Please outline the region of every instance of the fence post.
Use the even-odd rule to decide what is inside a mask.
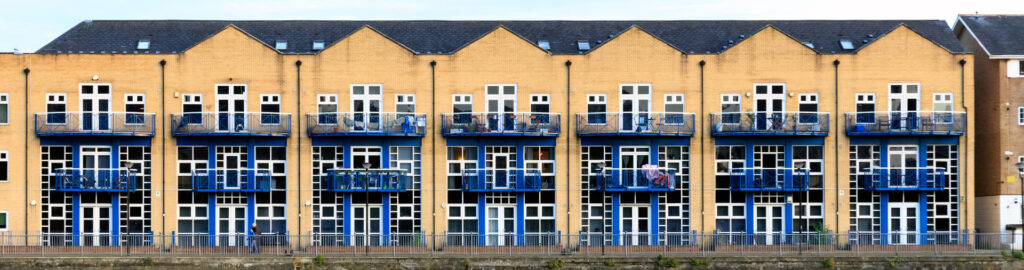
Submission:
[[[778,253],[781,258],[782,255],[783,244],[784,245],[782,242],[784,242],[784,238],[783,233],[780,232],[779,235],[779,241],[776,241],[779,243],[777,243],[779,247],[779,253]]]
[[[934,236],[932,240],[933,247],[933,251],[935,255],[938,255],[937,244],[939,235],[937,233],[933,233]]]

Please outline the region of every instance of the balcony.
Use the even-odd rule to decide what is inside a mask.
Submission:
[[[274,184],[269,171],[253,169],[199,169],[194,171],[191,178],[193,191],[198,192],[268,192],[273,188]]]
[[[894,112],[879,111],[875,112],[856,112],[846,113],[846,131],[849,136],[908,135],[943,135],[962,136],[966,130],[966,113],[962,112]]]
[[[282,113],[236,112],[229,113],[205,112],[199,113],[171,113],[171,119],[172,135],[177,136],[261,136],[286,137],[290,135],[290,114]]]
[[[447,137],[464,136],[523,136],[558,137],[560,130],[560,115],[556,113],[446,113],[442,115],[442,134]]]
[[[785,192],[798,191],[803,191],[809,189],[809,178],[807,170],[787,168],[737,168],[729,171],[730,186],[733,191],[781,191]]]
[[[136,187],[136,172],[126,169],[100,169],[64,168],[55,170],[56,183],[54,188],[56,191],[69,192],[134,192]]]
[[[577,136],[692,136],[695,128],[695,115],[691,113],[675,113],[654,112],[650,113],[580,113],[576,114]]]
[[[463,172],[463,183],[462,190],[468,192],[523,192],[540,191],[541,187],[541,175],[539,170],[527,169],[482,169],[474,170],[470,169]]]
[[[307,113],[307,125],[309,137],[338,136],[395,136],[424,137],[426,129],[426,114],[420,113],[390,113]]]
[[[103,113],[89,112],[63,112],[59,113],[35,113],[35,131],[37,136],[128,136],[153,137],[155,132],[156,115],[152,113],[107,112]]]
[[[676,187],[677,177],[674,170],[653,167],[652,168],[632,169],[605,168],[600,175],[596,189],[613,192],[635,191],[644,192],[673,191]]]
[[[940,191],[944,189],[946,174],[944,169],[932,168],[872,168],[867,175],[861,174],[861,186],[866,190],[873,191]]]
[[[407,180],[407,172],[399,169],[371,169],[367,170],[359,169],[335,169],[329,171],[325,176],[326,180],[321,188],[326,191],[335,192],[404,192],[413,188],[412,182]]]
[[[764,135],[795,136],[827,136],[829,132],[829,113],[778,112],[739,112],[735,113],[713,113],[709,116],[712,129],[712,136],[760,136]]]

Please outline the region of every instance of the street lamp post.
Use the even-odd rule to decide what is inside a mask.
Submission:
[[[369,170],[372,165],[371,163],[363,163],[362,166],[367,173],[363,176],[364,182],[364,213],[363,211],[364,219],[364,232],[365,238],[364,242],[365,248],[365,252],[367,255],[369,251],[370,231],[370,218],[369,211],[370,213],[369,204],[369,180],[370,182]]]

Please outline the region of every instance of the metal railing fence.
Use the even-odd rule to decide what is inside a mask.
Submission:
[[[0,234],[0,256],[124,256],[131,255],[154,256],[205,256],[238,255],[252,256],[315,255],[363,256],[368,255],[511,255],[522,254],[545,255],[597,255],[604,254],[637,255],[678,254],[690,256],[765,254],[789,255],[910,256],[997,254],[1021,247],[1021,236],[1009,234],[988,234],[961,232],[935,233],[798,233],[794,234],[774,233],[747,234],[743,233],[638,233],[608,234],[596,233],[566,234],[552,232],[519,234],[505,233],[482,234],[466,233],[424,234],[420,233],[370,234],[313,233],[300,235],[289,235],[285,233],[268,233],[258,236],[242,233],[217,234],[197,233],[162,234],[142,233],[114,235],[107,233],[77,234],[64,233]]]

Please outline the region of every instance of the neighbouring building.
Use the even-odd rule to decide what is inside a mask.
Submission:
[[[446,245],[536,245],[560,241],[614,245],[692,244],[696,233],[722,233],[718,241],[776,244],[786,241],[779,234],[841,233],[861,244],[919,244],[963,241],[959,234],[974,230],[974,60],[944,21],[902,21],[835,20],[829,21],[84,21],[33,54],[0,54],[0,201],[0,230],[43,234],[47,245],[118,245],[109,235],[138,234],[177,235],[177,245],[239,245],[253,222],[266,234],[311,235],[318,245],[391,245],[395,236],[445,235]]]
[[[1022,213],[1024,209],[1021,180],[1024,175],[1024,169],[1017,166],[1024,161],[1024,95],[1024,52],[1024,43],[1020,42],[1024,32],[1024,15],[959,15],[954,30],[963,46],[974,54],[974,73],[977,96],[974,106],[981,109],[977,115],[978,142],[977,147],[979,167],[976,176],[980,180],[974,193],[978,200],[977,213],[979,231],[985,233],[1002,233],[1020,230]],[[1020,237],[1016,241],[1020,247]]]

